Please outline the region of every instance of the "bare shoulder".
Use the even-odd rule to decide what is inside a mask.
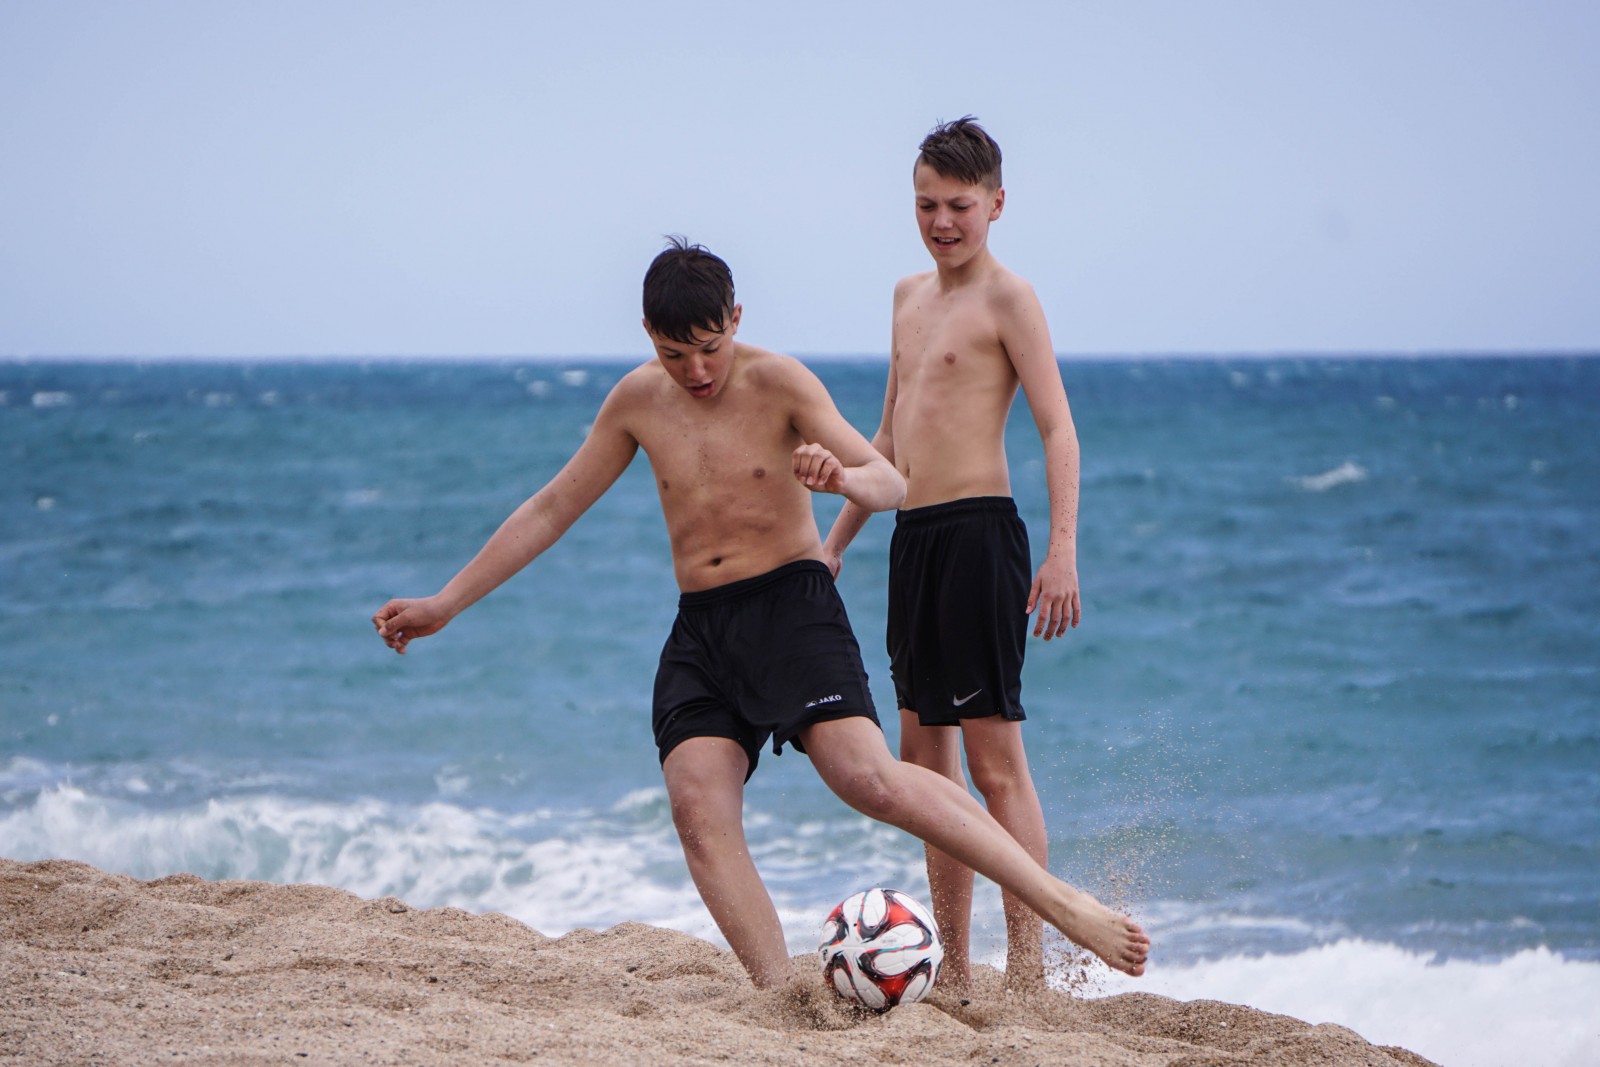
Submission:
[[[671,384],[657,361],[652,359],[642,363],[624,375],[612,388],[603,402],[597,419],[619,420],[626,423],[649,408],[663,393],[663,387]]]
[[[905,276],[898,280],[894,288],[894,304],[898,307],[910,296],[932,284],[936,277],[936,272],[928,271]]]
[[[996,268],[986,280],[986,291],[991,308],[998,314],[1005,317],[1037,311],[1040,307],[1040,302],[1032,285],[1020,275],[996,263]]]
[[[795,427],[809,426],[814,429],[818,417],[836,409],[826,387],[813,371],[797,358],[761,349],[754,349],[747,354],[741,353],[741,360],[748,359],[742,374],[745,395],[758,397],[762,408],[781,414]]]
[[[765,390],[782,389],[791,389],[804,386],[816,380],[815,375],[798,359],[749,344],[740,343],[738,357],[742,374],[747,375],[751,383]]]
[[[640,364],[629,371],[613,386],[606,398],[606,403],[622,406],[633,404],[646,399],[660,388],[666,377],[657,360],[651,359]]]

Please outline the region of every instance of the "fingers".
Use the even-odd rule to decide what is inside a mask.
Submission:
[[[806,444],[797,448],[793,454],[793,472],[797,480],[808,489],[814,491],[837,492],[842,484],[843,466],[831,452],[817,444]]]
[[[1030,589],[1027,610],[1028,615],[1038,611],[1032,635],[1049,640],[1055,636],[1060,627],[1061,604],[1059,596],[1053,596],[1044,592],[1041,580],[1037,576]]]
[[[1066,634],[1067,630],[1077,626],[1081,615],[1077,595],[1049,595],[1036,590],[1030,594],[1028,609],[1030,614],[1037,610],[1037,616],[1033,632],[1034,636],[1041,637],[1047,641]]]
[[[1060,614],[1059,601],[1049,598],[1044,598],[1040,603],[1035,625],[1033,631],[1034,637],[1042,637],[1047,641],[1053,638],[1059,626]]]
[[[389,601],[373,615],[371,620],[380,637],[387,636],[388,623],[403,610],[402,606],[396,601]]]
[[[411,638],[405,629],[408,606],[403,601],[393,600],[386,604],[371,618],[378,634],[388,646],[400,654],[404,654]]]

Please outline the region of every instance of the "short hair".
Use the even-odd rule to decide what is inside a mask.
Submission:
[[[725,262],[699,244],[691,244],[681,235],[669,235],[667,248],[657,255],[645,273],[643,285],[643,313],[652,331],[680,343],[693,343],[696,330],[714,332],[723,328],[734,306],[734,285],[730,269]]]
[[[917,165],[926,164],[941,176],[973,184],[980,183],[992,191],[1002,186],[1001,149],[973,116],[968,115],[953,121],[939,123],[921,142]]]

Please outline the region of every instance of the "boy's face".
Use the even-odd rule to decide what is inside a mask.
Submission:
[[[916,213],[920,232],[925,245],[940,268],[958,267],[968,262],[985,248],[990,224],[1000,217],[1004,200],[1004,188],[991,190],[981,183],[972,184],[942,175],[931,166],[919,163],[914,171]]]
[[[734,339],[742,310],[741,305],[736,305],[717,331],[696,330],[691,342],[681,342],[655,332],[647,319],[642,322],[659,360],[673,381],[698,399],[708,399],[718,394],[725,385],[733,362]]]

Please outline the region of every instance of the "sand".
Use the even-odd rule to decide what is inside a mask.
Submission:
[[[326,887],[201,879],[187,874],[145,882],[69,861],[21,863],[0,859],[0,1064],[63,1064],[622,1064],[859,1065],[863,1063],[1206,1067],[1242,1064],[1392,1067],[1430,1062],[1403,1049],[1374,1046],[1349,1030],[1213,1001],[1180,1002],[1146,993],[1078,1000],[1064,993],[1006,994],[998,972],[980,967],[965,998],[937,991],[928,1001],[878,1015],[849,1007],[822,986],[810,958],[798,960],[800,977],[785,991],[757,991],[730,952],[688,935],[635,923],[549,938],[510,918],[445,908],[416,910],[393,898],[367,900]]]

